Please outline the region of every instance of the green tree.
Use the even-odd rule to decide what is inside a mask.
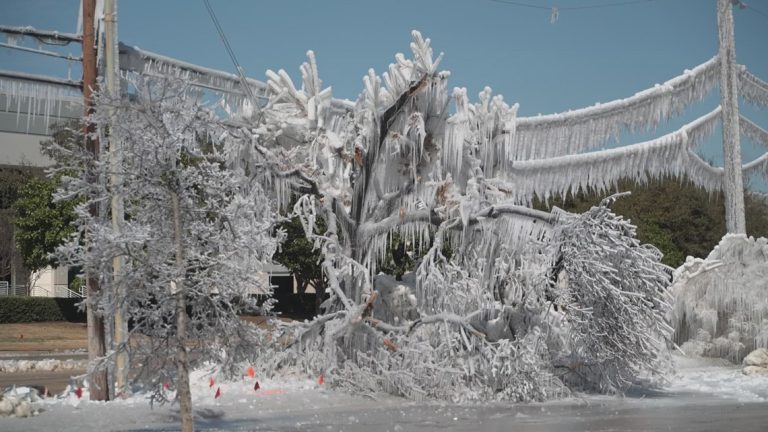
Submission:
[[[285,231],[286,237],[279,249],[273,256],[274,260],[287,268],[295,277],[299,293],[304,293],[311,284],[315,291],[315,312],[320,313],[320,305],[324,301],[326,284],[320,264],[320,253],[307,238],[298,217],[294,217],[278,226]],[[325,231],[325,224],[323,220],[318,220],[317,224],[320,231]]]
[[[16,245],[23,259],[25,267],[33,271],[57,264],[56,260],[50,254],[73,233],[74,229],[73,223],[76,218],[74,210],[76,203],[71,200],[54,201],[53,196],[60,183],[58,178],[32,178],[18,190],[18,196],[13,206],[14,212],[14,223],[16,230]]]
[[[394,233],[391,240],[383,262],[379,263],[378,271],[395,276],[396,280],[400,281],[405,273],[415,270],[416,265],[416,260],[413,258],[421,258],[425,251],[420,251],[405,242],[398,233]]]
[[[16,253],[13,238],[14,234],[13,219],[13,211],[12,207],[17,198],[19,188],[32,177],[40,174],[37,169],[29,167],[0,166],[0,281],[9,279],[13,270]]]
[[[51,254],[72,234],[74,229],[72,225],[76,218],[74,210],[77,202],[64,200],[54,202],[53,194],[61,186],[61,174],[69,175],[74,174],[71,170],[53,177],[45,177],[41,169],[32,170],[28,179],[18,186],[11,209],[16,237],[16,246],[27,269],[33,271],[58,264]],[[70,151],[80,146],[83,140],[81,126],[77,120],[67,123],[54,125],[52,139],[41,143],[43,153],[54,161],[54,167],[57,167]]]

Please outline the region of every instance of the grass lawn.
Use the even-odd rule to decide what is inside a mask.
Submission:
[[[87,349],[87,328],[85,323],[55,322],[41,322],[37,323],[5,324],[0,324],[0,352],[7,351],[25,352]],[[260,316],[243,316],[242,319],[263,328],[269,328],[265,318]],[[289,318],[280,318],[280,319],[288,322]]]
[[[0,324],[0,351],[42,351],[65,350],[83,349],[87,348],[87,331],[86,324],[82,323],[58,322],[41,322],[37,323],[7,324]]]

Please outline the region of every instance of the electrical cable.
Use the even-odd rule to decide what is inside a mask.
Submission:
[[[567,10],[594,9],[608,7],[620,6],[650,2],[658,0],[626,0],[609,3],[605,3],[577,6],[567,6],[563,7],[557,6],[545,6],[509,0],[490,0],[490,1],[503,4],[545,10],[549,11],[555,9],[562,11]]]
[[[214,25],[237,72],[239,78],[246,94],[250,99],[252,104],[257,111],[259,118],[261,115],[261,110],[251,88],[248,84],[242,68],[238,61],[234,52],[215,13],[208,0],[202,0]]]
[[[749,4],[745,4],[745,6],[746,8],[763,16],[763,17],[768,19],[768,14],[758,9],[757,9]]]

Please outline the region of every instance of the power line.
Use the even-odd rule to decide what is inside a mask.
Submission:
[[[530,8],[537,9],[548,10],[548,11],[552,9],[552,7],[543,6],[539,5],[528,4],[514,1],[504,0],[490,0],[490,1],[498,3],[511,5]]]
[[[239,63],[233,50],[215,13],[208,0],[203,0],[210,17],[215,27],[236,70],[242,85],[246,94],[250,99],[251,103],[260,115],[261,111],[256,98],[251,88],[248,84],[243,69]]]
[[[652,2],[658,0],[629,0],[617,1],[609,3],[603,3],[588,5],[558,7],[560,6],[543,6],[539,4],[533,4],[509,0],[490,0],[490,1],[503,4],[551,11],[552,10],[557,10],[561,11],[566,10],[595,9],[600,8],[620,6],[635,4]]]
[[[515,6],[542,10],[546,10],[550,12],[550,21],[553,25],[558,20],[560,11],[575,10],[596,9],[609,7],[622,6],[642,3],[646,3],[657,0],[622,0],[609,3],[603,3],[587,5],[558,7],[559,6],[543,6],[539,4],[533,4],[511,0],[490,0],[490,1],[503,4]]]
[[[564,7],[558,8],[561,10],[569,10],[590,9],[594,9],[606,7],[621,6],[635,4],[652,2],[657,0],[626,0],[612,3],[599,4],[578,6]]]
[[[765,18],[768,19],[768,14],[758,9],[757,9],[749,4],[745,4],[745,7],[761,15]]]

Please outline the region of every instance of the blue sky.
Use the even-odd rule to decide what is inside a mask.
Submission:
[[[512,5],[490,0],[313,0],[210,0],[238,58],[250,77],[264,80],[264,70],[285,68],[297,81],[299,67],[308,49],[316,51],[323,84],[333,86],[335,96],[355,100],[362,86],[362,77],[370,67],[382,73],[398,51],[409,53],[410,31],[415,28],[431,39],[436,52],[445,51],[444,68],[451,71],[451,86],[466,87],[473,98],[486,84],[510,103],[520,102],[520,115],[557,112],[625,97],[670,78],[711,58],[717,51],[715,0],[659,0],[593,9],[562,10],[566,7],[614,3],[618,0],[519,0],[523,3],[561,7],[558,21],[551,25],[549,11]],[[122,42],[205,66],[232,71],[233,67],[201,0],[122,0],[118,2],[119,36]],[[0,0],[0,23],[74,32],[76,26],[79,0]],[[768,14],[768,0],[750,0],[751,9],[735,9],[737,60],[763,79],[768,81],[768,17],[754,10]],[[66,62],[38,57],[0,48],[0,68],[67,76]],[[641,141],[675,129],[719,104],[716,90],[710,97],[654,132],[622,135],[622,145]],[[717,163],[721,162],[720,135],[703,145],[702,153]],[[768,127],[768,112],[753,109],[742,102],[742,112],[763,127]],[[742,138],[744,161],[754,159],[763,151]]]

